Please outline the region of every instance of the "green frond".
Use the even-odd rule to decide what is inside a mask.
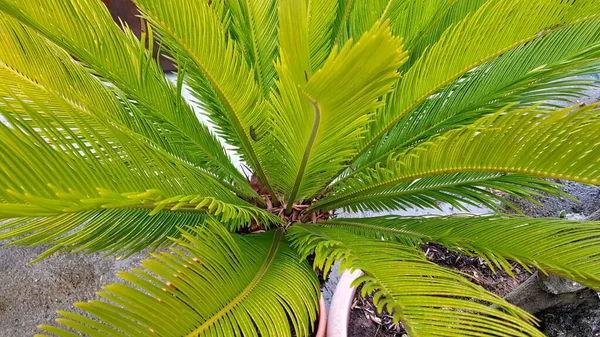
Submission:
[[[337,14],[340,2],[339,0],[310,0],[308,9],[309,13],[309,38],[311,61],[311,68],[314,73],[322,67],[328,56],[334,44],[334,29],[337,18]]]
[[[533,266],[545,272],[556,273],[596,289],[600,289],[600,258],[596,252],[600,239],[600,227],[598,222],[585,222],[560,219],[534,219],[520,216],[498,215],[484,216],[450,216],[416,217],[388,216],[373,218],[339,219],[323,222],[322,225],[346,229],[358,235],[391,240],[399,239],[403,242],[410,238],[417,241],[441,243],[449,248],[471,255],[483,256],[493,270],[496,266],[512,275],[512,266],[508,260],[518,262],[525,268]]]
[[[420,40],[425,36],[431,34],[432,31],[441,30],[442,32],[451,25],[450,20],[446,21],[443,19],[448,17],[450,12],[455,12],[454,18],[459,17],[461,13],[464,17],[469,12],[463,11],[457,11],[455,7],[463,7],[478,8],[485,0],[440,0],[436,1],[418,0],[392,0],[384,16],[390,19],[394,34],[404,38],[410,56],[407,65],[412,63],[417,60],[420,55],[414,53],[414,49],[418,49]]]
[[[445,2],[447,1],[441,1],[436,14],[430,11],[421,11],[420,7],[427,3],[427,6],[433,6],[426,0],[420,0],[418,1],[405,1],[406,5],[397,6],[402,9],[401,13],[421,13],[424,22],[416,25],[421,27],[421,31],[417,32],[411,25],[404,22],[399,18],[399,22],[395,24],[399,27],[399,32],[406,34],[406,43],[410,52],[410,58],[404,68],[412,66],[425,52],[443,36],[444,32],[475,12],[483,6],[488,5],[501,0],[465,0]],[[404,8],[412,10],[407,12]],[[415,2],[417,6],[415,9]]]
[[[416,108],[429,97],[470,70],[510,50],[558,29],[570,26],[584,20],[598,17],[598,11],[591,8],[597,4],[596,0],[577,1],[576,3],[557,0],[502,0],[488,2],[474,13],[448,29],[444,33],[403,75],[392,96],[384,112],[378,114],[375,122],[371,124],[369,133],[362,143],[355,159],[364,153],[381,138],[409,112]]]
[[[71,213],[81,214],[108,209],[146,209],[147,216],[138,217],[136,221],[145,221],[159,211],[185,213],[213,214],[219,218],[231,223],[232,229],[258,221],[267,223],[273,221],[274,217],[237,197],[212,176],[159,150],[131,131],[107,120],[104,116],[74,105],[52,92],[24,97],[23,94],[10,96],[11,91],[4,82],[0,87],[3,94],[0,100],[0,116],[5,122],[0,124],[0,150],[3,160],[0,164],[0,218],[22,218],[8,224],[11,230],[2,234],[5,238],[23,235],[33,235],[40,230],[44,231],[45,220]],[[106,232],[100,231],[95,238],[108,248],[115,241],[103,235],[111,232],[111,226],[105,223]],[[84,233],[90,229],[88,223],[76,237],[85,239]],[[162,231],[161,235],[167,235],[169,226],[157,229]],[[202,224],[198,217],[193,225]],[[139,239],[135,237],[130,238],[131,243]],[[147,240],[148,247],[154,243]],[[78,244],[70,240],[71,245]]]
[[[208,2],[180,0],[168,2],[157,0],[135,0],[136,4],[142,9],[144,16],[155,28],[160,35],[163,43],[184,63],[190,86],[217,128],[220,135],[231,145],[235,147],[245,161],[253,168],[263,184],[273,193],[256,149],[262,146],[269,146],[266,135],[268,131],[269,111],[268,103],[264,98],[261,87],[255,82],[254,70],[247,64],[241,48],[233,39],[227,39],[227,27],[223,25],[217,12],[213,10]]]
[[[365,273],[355,281],[354,285],[363,284],[363,294],[373,293],[374,301],[379,311],[386,310],[392,314],[395,321],[401,320],[411,336],[544,336],[534,326],[535,318],[518,308],[469,281],[459,274],[428,261],[420,250],[400,243],[362,237],[337,228],[325,228],[315,225],[300,225],[290,228],[291,244],[304,255],[316,253],[315,263],[318,268],[330,264],[331,260],[342,259],[341,269],[360,269]]]
[[[131,284],[115,284],[107,286],[99,295],[104,299],[75,304],[77,308],[95,316],[97,321],[72,312],[59,312],[63,317],[57,320],[62,326],[71,328],[87,336],[171,336],[308,336],[315,320],[319,287],[318,280],[306,262],[299,262],[299,257],[284,240],[282,230],[249,236],[232,235],[224,231],[218,223],[210,220],[208,227],[201,229],[187,229],[189,233],[183,232],[184,240],[175,240],[179,246],[143,262],[144,269],[122,272],[119,276]],[[55,327],[42,326],[41,329],[59,336],[70,336],[68,332]]]
[[[311,65],[311,50],[309,36],[309,10],[307,1],[280,1],[278,10],[279,20],[279,42],[280,56],[283,60],[287,60],[288,66],[295,83],[303,87],[309,79],[313,72]]]
[[[359,37],[371,27],[376,21],[390,20],[390,24],[394,35],[402,37],[412,58],[414,41],[430,30],[436,28],[440,29],[440,23],[436,21],[447,12],[450,8],[458,3],[467,3],[472,1],[440,0],[436,1],[418,0],[359,0],[354,2],[351,13],[348,18],[349,22],[349,35],[354,38]],[[408,65],[412,63],[409,58]]]
[[[151,30],[139,41],[128,28],[115,25],[112,17],[101,1],[89,0],[69,1],[65,0],[53,1],[37,0],[24,2],[16,0],[0,0],[0,10],[13,16],[21,22],[30,26],[74,56],[115,87],[124,101],[134,101],[138,109],[129,107],[131,115],[124,116],[121,121],[156,144],[189,162],[212,172],[222,178],[236,184],[239,190],[244,190],[244,179],[231,163],[219,141],[198,120],[193,110],[165,76],[151,53],[146,48],[147,43],[152,47],[153,42]],[[35,69],[35,63],[27,62],[25,67]],[[251,196],[250,191],[246,188],[244,193]],[[19,66],[18,71],[28,71]],[[39,60],[45,60],[48,56]]]
[[[550,101],[556,102],[565,101],[583,95],[583,91],[593,86],[593,80],[585,81],[575,76],[600,73],[600,63],[598,59],[600,52],[600,19],[593,19],[559,30],[508,52],[497,58],[482,65],[444,88],[401,119],[399,123],[364,156],[353,165],[358,168],[384,161],[392,151],[398,152],[445,131],[470,124],[485,115],[494,112],[508,104],[517,103],[519,107],[530,106],[539,102]]]
[[[600,173],[597,168],[600,162],[600,145],[597,141],[596,131],[600,126],[600,110],[597,106],[591,105],[579,109],[571,107],[560,110],[551,110],[535,107],[510,111],[501,110],[495,114],[485,117],[466,127],[448,132],[437,138],[400,153],[391,155],[385,163],[378,163],[362,172],[351,175],[334,184],[329,195],[321,201],[322,205],[337,203],[364,195],[379,193],[416,179],[468,172],[493,173],[497,172],[523,174],[545,178],[565,179],[590,184],[598,184],[600,180]],[[320,208],[318,203],[313,207]]]
[[[114,208],[112,209],[95,209],[86,211],[63,213],[58,215],[37,217],[35,213],[27,211],[30,215],[3,222],[0,230],[9,230],[0,235],[0,240],[11,240],[5,245],[20,245],[24,246],[47,245],[51,247],[30,263],[41,260],[55,253],[76,252],[81,251],[90,252],[106,252],[106,255],[122,255],[127,256],[150,247],[153,249],[170,244],[169,237],[178,237],[180,233],[177,228],[181,226],[203,227],[207,220],[207,214],[203,212],[160,212],[154,215],[150,215],[148,209],[139,208]]]
[[[348,39],[349,39],[348,20],[354,6],[355,0],[338,0],[338,4],[339,3],[335,22],[334,22],[332,34],[334,45],[343,46]]]
[[[248,64],[252,65],[259,87],[262,88],[265,98],[268,97],[270,91],[273,85],[275,77],[275,72],[274,63],[278,54],[277,43],[277,26],[278,22],[277,9],[277,1],[273,0],[225,0],[226,7],[229,11],[231,20],[231,29],[240,43],[244,48]]]
[[[356,43],[349,41],[341,51],[334,50],[322,68],[311,77],[305,86],[296,86],[293,80],[288,60],[283,57],[283,64],[279,66],[281,80],[278,84],[279,94],[274,94],[272,100],[277,111],[273,125],[275,138],[281,142],[282,153],[278,153],[277,163],[269,166],[285,174],[270,174],[284,192],[290,208],[292,201],[316,195],[333,180],[336,172],[343,168],[347,160],[352,156],[358,140],[363,133],[372,111],[383,104],[379,98],[391,90],[391,86],[398,76],[396,70],[406,59],[406,53],[401,48],[401,40],[394,38],[386,24],[377,24]],[[370,62],[357,69],[355,65],[368,56]]]
[[[441,203],[447,203],[458,210],[467,211],[466,205],[485,206],[493,210],[501,210],[505,205],[514,209],[519,210],[502,196],[493,191],[500,191],[512,196],[523,198],[535,203],[540,203],[532,197],[543,196],[543,193],[565,197],[570,196],[559,189],[559,185],[530,176],[519,174],[485,173],[458,173],[428,177],[408,182],[404,182],[388,188],[370,193],[364,193],[354,198],[347,198],[329,202],[318,203],[311,209],[332,210],[341,208],[347,211],[359,212],[366,211],[383,211],[406,210],[413,207],[441,209]]]
[[[53,246],[36,260],[42,259],[56,252],[83,251],[90,252],[107,251],[107,254],[131,254],[149,247],[155,248],[168,243],[167,238],[179,236],[177,228],[183,226],[203,226],[209,214],[224,224],[228,230],[233,231],[251,223],[260,223],[267,227],[272,223],[278,223],[279,219],[250,205],[226,203],[215,198],[197,195],[166,197],[156,190],[150,190],[140,193],[135,192],[121,193],[99,189],[99,197],[87,198],[77,193],[56,190],[57,198],[42,198],[28,194],[20,194],[12,190],[8,191],[18,203],[0,203],[0,219],[11,219],[0,225],[0,240],[11,240],[9,245],[25,245],[29,246],[47,244]]]
[[[373,0],[369,1],[361,0],[355,0],[352,5],[351,11],[348,16],[348,33],[349,39],[358,39],[366,32],[370,30],[373,25],[378,21],[384,21],[385,13],[393,2],[397,3],[400,1],[380,0]],[[405,36],[397,35],[403,38]]]

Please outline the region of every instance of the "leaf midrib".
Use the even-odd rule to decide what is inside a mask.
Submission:
[[[546,178],[568,180],[585,184],[593,184],[594,182],[590,179],[576,175],[563,174],[546,172],[541,172],[534,170],[497,166],[499,167],[487,167],[484,169],[476,167],[456,167],[429,171],[425,173],[418,173],[406,175],[398,178],[392,179],[364,188],[356,190],[349,194],[340,196],[336,198],[332,196],[332,200],[320,204],[316,204],[313,210],[318,209],[323,209],[323,206],[338,203],[346,200],[350,200],[361,196],[361,195],[375,191],[381,188],[391,187],[399,183],[412,180],[446,174],[465,173],[503,173],[526,174]]]
[[[406,195],[416,194],[429,191],[443,188],[454,187],[472,184],[480,182],[484,182],[488,180],[498,178],[499,176],[480,178],[464,181],[457,182],[446,184],[437,184],[430,186],[416,189],[399,191],[386,194],[364,195],[360,195],[356,197],[340,200],[329,202],[326,204],[330,207],[337,207],[341,203],[346,203],[348,204],[353,201],[360,200],[376,200],[382,198],[391,198],[399,196]]]
[[[321,118],[321,109],[319,105],[316,101],[312,99],[307,96],[307,97],[313,106],[314,110],[314,121],[312,129],[311,134],[306,145],[302,160],[300,165],[298,171],[293,187],[287,202],[286,213],[290,214],[301,183],[304,176],[307,164],[320,126]]]
[[[228,312],[230,311],[246,298],[260,282],[269,269],[278,251],[284,234],[284,229],[280,228],[275,235],[270,249],[261,268],[258,271],[256,275],[244,289],[224,307],[194,331],[185,336],[188,337],[194,337],[198,336],[224,316]]]

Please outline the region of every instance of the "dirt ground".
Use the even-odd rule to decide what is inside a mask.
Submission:
[[[94,294],[103,286],[117,282],[116,272],[137,266],[145,254],[140,254],[128,259],[118,261],[114,258],[104,258],[99,254],[86,255],[82,254],[71,254],[55,255],[47,259],[32,265],[27,264],[45,250],[41,247],[30,248],[18,247],[0,247],[0,337],[22,337],[31,336],[40,332],[36,327],[41,324],[51,324],[58,317],[56,310],[68,310],[72,308],[72,303],[89,300],[98,297]]]

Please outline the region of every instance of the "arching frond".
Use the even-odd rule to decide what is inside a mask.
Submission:
[[[286,63],[294,81],[299,87],[304,87],[314,73],[321,69],[329,57],[334,46],[336,21],[338,17],[338,10],[341,3],[337,0],[312,0],[307,2],[299,1],[281,1],[279,5],[278,14],[280,18],[279,27],[279,47],[282,60]]]
[[[373,293],[375,303],[380,311],[385,309],[393,314],[395,321],[401,320],[411,336],[544,336],[534,326],[535,318],[518,308],[469,281],[459,274],[428,261],[420,250],[396,242],[384,241],[362,237],[337,228],[325,228],[314,225],[301,225],[292,227],[290,234],[293,245],[304,255],[315,253],[315,264],[319,267],[331,263],[331,260],[342,259],[341,269],[360,269],[365,273],[355,281],[354,285],[363,284],[363,293]]]
[[[512,266],[508,260],[516,261],[526,268],[531,265],[546,272],[559,274],[596,289],[600,289],[600,259],[597,249],[600,239],[600,224],[596,222],[571,221],[562,219],[534,219],[525,217],[504,215],[476,216],[459,216],[416,217],[388,216],[374,218],[336,219],[322,223],[322,225],[345,229],[360,235],[376,238],[383,238],[394,240],[398,238],[404,242],[408,237],[420,241],[440,243],[448,247],[470,255],[474,254],[484,257],[492,269],[497,266],[512,275]]]
[[[481,66],[444,88],[401,119],[399,123],[360,160],[355,163],[353,167],[359,167],[384,161],[391,152],[396,152],[448,130],[470,124],[481,117],[495,111],[508,104],[515,103],[522,107],[546,101],[560,102],[581,96],[583,91],[593,85],[593,80],[587,82],[575,76],[600,72],[600,63],[598,59],[600,52],[600,19],[593,19],[559,30],[511,51]]]
[[[24,2],[16,0],[0,0],[0,9],[33,28],[84,63],[109,82],[120,92],[123,100],[132,100],[139,106],[139,111],[131,111],[132,116],[123,117],[123,121],[131,127],[167,150],[193,164],[204,168],[227,180],[236,182],[242,189],[245,183],[243,178],[231,163],[222,146],[204,125],[200,124],[194,112],[164,75],[160,68],[146,48],[146,43],[153,44],[151,33],[138,40],[128,28],[121,28],[114,24],[112,17],[102,2],[95,0],[80,0],[75,2],[66,0],[51,1],[37,0]],[[26,66],[31,70],[42,67],[27,61]],[[19,66],[16,70],[27,71]],[[137,118],[137,121],[125,121]]]
[[[536,108],[536,107],[508,112],[502,110],[461,129],[450,131],[435,139],[398,154],[390,155],[384,166],[379,163],[368,169],[339,181],[333,187],[332,193],[321,201],[322,205],[351,199],[361,195],[378,193],[416,179],[457,173],[478,172],[498,172],[526,174],[539,177],[571,180],[596,185],[600,180],[600,145],[596,139],[596,131],[600,126],[600,111],[597,106],[591,105],[580,109],[568,108],[556,111]]]
[[[171,243],[167,238],[180,236],[177,227],[184,226],[200,227],[205,225],[207,217],[206,212],[172,212],[164,211],[150,216],[149,210],[141,208],[115,208],[111,209],[94,209],[87,211],[68,212],[57,215],[36,217],[35,213],[3,222],[0,226],[0,231],[9,230],[0,235],[0,240],[10,240],[6,245],[21,245],[25,246],[46,245],[52,247],[31,262],[39,261],[55,253],[86,251],[84,252],[106,252],[106,256],[117,254],[127,256],[150,247],[154,249]]]
[[[227,39],[227,30],[218,14],[213,10],[208,2],[180,0],[168,2],[157,0],[135,0],[136,4],[143,10],[144,16],[159,32],[163,41],[185,66],[191,87],[217,128],[219,133],[229,144],[234,146],[246,162],[253,168],[263,184],[273,193],[257,151],[261,144],[271,138],[266,137],[269,118],[269,108],[261,89],[255,80],[254,71],[247,63],[238,44],[233,39]]]
[[[311,65],[311,52],[309,38],[309,13],[308,2],[304,1],[281,1],[278,8],[279,22],[279,41],[280,57],[285,62],[294,82],[299,86],[303,87],[309,79],[313,72]]]
[[[558,29],[575,24],[585,19],[599,15],[595,8],[598,4],[596,0],[569,2],[557,0],[502,0],[489,2],[451,28],[445,31],[442,37],[406,71],[387,106],[385,113],[379,113],[375,122],[371,124],[370,132],[363,142],[355,159],[365,152],[388,132],[404,116],[418,106],[429,97],[470,70],[510,50]]]
[[[316,195],[330,182],[337,171],[344,166],[347,159],[351,157],[358,140],[369,120],[369,113],[382,104],[379,97],[390,91],[392,84],[398,76],[396,70],[405,60],[406,53],[401,50],[401,40],[393,37],[388,26],[377,24],[356,43],[349,41],[340,52],[335,49],[322,68],[309,79],[305,87],[298,88],[293,81],[286,58],[279,68],[282,72],[278,95],[274,95],[273,100],[277,112],[273,127],[276,137],[282,144],[279,165],[273,164],[271,168],[285,174],[271,174],[285,193],[290,208],[292,201]],[[370,57],[370,62],[356,70],[356,64],[366,57]],[[305,124],[296,130],[298,122]]]
[[[117,124],[124,126],[145,137],[154,145],[224,180],[226,186],[244,196],[252,196],[256,194],[250,188],[245,179],[224,156],[224,161],[209,158],[205,149],[198,149],[199,144],[183,133],[176,126],[161,118],[155,118],[144,108],[128,102],[126,97],[120,102],[115,92],[90,73],[87,69],[72,59],[67,53],[60,50],[33,31],[25,27],[7,15],[0,13],[0,43],[4,46],[0,52],[0,71],[4,83],[11,93],[0,93],[1,96],[15,94],[21,97],[46,96],[46,106],[55,105],[55,113],[60,113],[60,105],[52,102],[55,96],[78,109],[82,107],[98,117],[106,118]],[[214,165],[207,162],[213,160]]]
[[[400,27],[399,32],[406,34],[406,41],[410,54],[409,60],[405,66],[407,68],[413,65],[421,56],[425,52],[443,36],[444,32],[474,13],[484,5],[496,2],[501,0],[480,0],[440,1],[439,9],[434,14],[430,11],[421,11],[420,7],[427,3],[426,6],[433,6],[426,0],[416,0],[412,1],[405,1],[406,5],[402,4],[398,7],[402,10],[401,13],[421,13],[426,14],[423,21],[415,26],[421,26],[420,31],[413,29],[411,24],[398,17],[399,22],[395,24]],[[404,8],[413,10],[408,12]]]
[[[338,9],[340,4],[340,0],[311,0],[309,3],[309,40],[311,59],[311,68],[313,72],[318,70],[322,67],[328,56],[334,44],[334,31],[337,18]]]
[[[143,262],[144,271],[136,269],[130,272],[122,272],[119,276],[133,285],[115,284],[107,286],[99,295],[105,299],[76,304],[76,307],[98,318],[101,322],[71,312],[60,312],[63,317],[56,321],[87,336],[98,336],[106,334],[113,336],[230,336],[308,336],[316,317],[319,283],[307,262],[299,262],[299,257],[283,239],[283,230],[250,236],[230,235],[211,221],[209,227],[184,233],[185,240],[176,240],[180,246]],[[41,326],[43,330],[59,336],[72,336],[67,332],[55,327]]]
[[[406,64],[412,64],[413,53],[412,49],[415,44],[414,40],[420,38],[430,30],[439,29],[444,26],[444,22],[438,22],[442,16],[446,14],[453,6],[457,6],[457,3],[463,3],[474,2],[471,0],[466,1],[444,0],[433,1],[421,0],[356,0],[353,5],[352,10],[349,16],[349,35],[355,38],[360,36],[365,32],[378,20],[390,20],[393,34],[401,37],[405,40],[405,44],[411,56]]]
[[[259,87],[262,88],[264,96],[267,97],[273,85],[275,77],[275,72],[274,63],[278,53],[277,46],[277,24],[278,20],[277,11],[277,1],[273,0],[225,0],[226,7],[229,11],[231,19],[231,29],[234,33],[237,39],[244,47],[246,51],[244,54],[255,73]]]
[[[499,210],[506,206],[516,209],[509,201],[494,191],[501,191],[509,195],[523,198],[532,202],[539,203],[531,197],[539,196],[543,193],[568,197],[556,184],[530,176],[518,174],[486,173],[458,173],[423,178],[398,184],[388,188],[370,193],[364,193],[355,198],[341,199],[330,203],[326,201],[317,204],[311,209],[332,210],[340,208],[350,211],[385,211],[404,210],[414,207],[431,208],[440,209],[441,203],[446,203],[458,210],[467,211],[466,205],[485,206],[493,210]]]
[[[26,97],[22,91],[9,96],[12,92],[4,81],[0,87],[0,116],[4,121],[0,126],[0,152],[4,158],[0,165],[0,218],[23,218],[8,223],[9,231],[2,234],[3,238],[35,234],[44,231],[49,219],[65,216],[93,218],[95,211],[110,209],[146,209],[146,214],[136,213],[129,223],[144,221],[161,211],[196,214],[192,223],[181,224],[200,225],[205,214],[213,214],[230,223],[233,230],[254,221],[268,223],[274,219],[269,214],[238,198],[210,175],[152,146],[138,135],[106,119],[103,115],[76,105],[51,92],[33,93]],[[110,223],[97,223],[96,236],[90,238],[109,249],[116,241],[108,236],[114,229]],[[78,229],[81,224],[83,233],[72,235],[69,244],[73,250],[86,244],[76,239],[86,240],[85,233],[89,233],[92,223],[82,220],[69,228]],[[155,229],[158,236],[169,234],[169,225]],[[131,237],[119,244],[121,249],[140,238]],[[153,241],[146,241],[147,246],[154,245]],[[122,229],[131,233],[135,228]],[[52,237],[36,243],[48,242]]]

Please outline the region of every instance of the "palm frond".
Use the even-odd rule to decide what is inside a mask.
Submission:
[[[26,97],[24,92],[13,93],[4,82],[0,87],[0,116],[4,121],[0,126],[0,152],[4,159],[0,165],[0,218],[41,218],[8,223],[11,230],[3,234],[4,238],[34,234],[43,229],[48,219],[70,213],[86,216],[89,212],[107,209],[146,209],[146,215],[130,221],[144,221],[161,211],[198,214],[193,225],[199,225],[205,214],[213,214],[230,223],[232,230],[253,221],[267,223],[275,220],[273,216],[240,199],[210,175],[154,147],[138,135],[94,112],[73,104],[62,97],[46,90],[41,93],[29,91]],[[105,224],[94,238],[108,248],[115,241],[103,235],[112,232],[111,224]],[[83,233],[73,236],[85,240],[84,233],[89,231],[91,224],[84,222]],[[169,226],[156,229],[163,235],[169,232]],[[135,228],[124,229],[131,233]],[[130,237],[133,243],[138,238]],[[71,241],[73,247],[78,243]],[[148,240],[147,245],[154,244]]]
[[[277,56],[277,23],[278,19],[277,12],[277,1],[273,0],[263,1],[265,0],[226,0],[225,4],[230,13],[231,25],[230,29],[234,32],[236,38],[245,49],[245,55],[247,58],[248,64],[252,65],[259,87],[261,88],[266,99],[273,85],[275,74],[274,62]]]
[[[0,235],[0,240],[11,240],[5,245],[19,245],[23,246],[46,245],[51,247],[31,262],[37,262],[55,253],[76,252],[82,251],[89,252],[106,252],[106,255],[122,255],[126,257],[132,254],[148,248],[156,249],[171,243],[168,238],[179,236],[178,227],[184,226],[199,227],[204,226],[207,220],[207,214],[201,211],[193,212],[160,212],[150,216],[148,209],[139,208],[115,208],[111,209],[95,209],[87,211],[70,212],[51,216],[37,216],[32,211],[30,215],[5,221],[0,226],[0,230],[9,230]],[[224,225],[231,226],[230,222]]]
[[[564,197],[570,196],[562,191],[557,184],[526,175],[516,174],[488,173],[458,173],[453,174],[434,176],[401,183],[385,189],[363,194],[354,198],[340,199],[336,201],[319,203],[309,210],[317,209],[326,210],[342,209],[355,212],[370,211],[383,211],[406,210],[413,207],[441,209],[441,203],[446,203],[458,210],[467,211],[466,205],[479,206],[483,205],[493,210],[501,210],[505,205],[519,211],[514,205],[504,197],[494,191],[500,191],[508,195],[523,198],[534,203],[540,203],[532,197],[544,195],[542,193]]]
[[[339,3],[336,15],[336,19],[334,23],[333,28],[332,34],[334,45],[343,46],[348,39],[349,39],[348,20],[354,6],[355,0],[338,0],[338,4]]]
[[[340,4],[340,0],[310,0],[308,9],[310,17],[309,20],[309,39],[311,59],[311,68],[313,72],[318,70],[322,67],[328,56],[334,44],[334,31],[337,18],[338,9]]]
[[[13,94],[25,97],[34,95],[38,97],[51,95],[46,104],[52,105],[52,95],[56,95],[77,108],[83,107],[95,115],[103,117],[128,128],[144,137],[154,145],[185,161],[210,173],[223,180],[224,184],[241,195],[251,197],[255,194],[244,178],[228,160],[226,156],[217,159],[208,153],[214,150],[218,153],[220,147],[215,149],[198,149],[198,143],[180,131],[176,126],[161,118],[156,118],[143,107],[129,102],[124,94],[119,101],[120,94],[100,81],[85,68],[74,60],[65,52],[54,46],[35,32],[23,26],[12,18],[0,12],[0,43],[5,46],[0,51],[0,71],[4,82]]]
[[[139,41],[128,28],[115,25],[111,15],[101,1],[91,0],[68,1],[62,0],[49,2],[42,0],[37,0],[25,2],[13,0],[1,0],[0,9],[33,28],[90,67],[105,80],[113,84],[125,101],[132,100],[140,109],[132,109],[133,116],[127,115],[121,121],[153,141],[158,146],[164,146],[174,154],[198,166],[202,167],[231,182],[235,182],[240,190],[244,189],[245,180],[231,163],[220,143],[198,119],[194,112],[181,95],[166,78],[151,53],[146,48],[146,42],[152,47],[153,42],[151,31]],[[138,118],[135,122],[126,119]],[[136,116],[140,112],[144,117]],[[165,131],[158,133],[156,129]],[[252,192],[245,189],[246,194]],[[32,64],[28,61],[27,68]],[[175,146],[168,144],[180,144]]]
[[[292,201],[316,195],[333,179],[336,172],[345,165],[347,159],[351,157],[358,140],[370,118],[369,113],[382,104],[379,98],[391,90],[391,86],[397,77],[396,69],[406,60],[406,53],[401,50],[401,40],[393,37],[388,26],[384,24],[377,24],[356,43],[349,41],[340,52],[335,49],[322,68],[310,78],[304,87],[296,87],[288,67],[284,55],[283,64],[279,66],[281,80],[279,84],[279,95],[274,95],[273,99],[277,116],[273,124],[275,138],[282,142],[279,164],[270,166],[285,174],[270,174],[277,180],[289,202],[288,207],[292,206]],[[366,57],[370,57],[370,62],[356,70],[356,64]]]
[[[400,243],[362,237],[337,228],[325,228],[314,225],[301,225],[290,228],[291,243],[304,255],[315,253],[315,267],[323,267],[331,263],[331,260],[342,259],[341,269],[360,269],[365,273],[355,281],[354,285],[362,284],[363,294],[373,293],[374,301],[380,311],[385,309],[393,315],[395,321],[401,320],[410,335],[417,336],[544,336],[534,326],[535,318],[517,307],[511,305],[502,299],[465,279],[462,275],[429,262],[420,250]]]
[[[600,52],[600,19],[593,19],[559,30],[511,51],[475,69],[443,89],[402,118],[396,126],[364,156],[353,165],[355,168],[383,161],[393,151],[398,152],[443,132],[455,128],[470,124],[479,118],[495,111],[508,104],[518,103],[519,108],[546,101],[559,102],[581,96],[584,90],[593,86],[593,81],[582,80],[576,76],[600,72],[600,63],[598,59]]]
[[[562,219],[534,219],[525,217],[504,215],[464,216],[453,216],[416,217],[388,216],[374,218],[336,219],[324,222],[321,225],[347,229],[356,234],[374,238],[399,239],[404,242],[409,238],[424,242],[438,242],[452,249],[471,255],[483,256],[492,268],[498,267],[512,275],[512,268],[510,260],[520,263],[523,267],[533,266],[545,272],[552,272],[569,278],[596,289],[600,289],[600,258],[596,252],[600,239],[600,227],[598,222],[571,221]]]
[[[378,21],[386,19],[385,14],[392,2],[397,2],[399,1],[379,0],[365,1],[359,0],[353,2],[351,10],[348,16],[348,33],[349,39],[358,39],[366,32],[370,30],[373,25]],[[404,39],[404,36],[398,35],[399,36]]]
[[[462,0],[460,1],[440,2],[439,10],[435,13],[428,11],[424,11],[423,23],[416,24],[422,26],[418,32],[402,20],[395,24],[399,27],[399,32],[406,34],[406,43],[409,48],[410,54],[409,60],[405,65],[406,69],[413,65],[430,47],[440,40],[446,30],[454,26],[485,5],[489,5],[500,0]],[[420,7],[424,5],[418,2],[427,3],[427,0],[420,0],[418,1],[406,1],[406,5],[399,6],[400,9],[413,9],[414,13],[420,13]],[[416,9],[414,4],[417,3]],[[402,10],[402,12],[407,13],[406,11]],[[431,7],[431,4],[426,5]]]
[[[470,70],[514,48],[554,31],[577,23],[586,19],[598,17],[598,12],[592,7],[597,4],[595,0],[578,1],[574,3],[557,0],[502,0],[488,2],[478,10],[444,32],[443,36],[405,72],[384,112],[377,114],[377,119],[371,126],[369,133],[362,143],[355,159],[366,152],[409,112],[418,106],[429,97]]]
[[[170,3],[154,0],[135,0],[136,4],[142,9],[144,16],[157,30],[163,42],[184,64],[191,87],[217,128],[217,132],[231,145],[235,147],[244,160],[253,168],[263,184],[274,195],[260,159],[256,150],[268,140],[269,108],[261,89],[255,80],[254,71],[247,63],[240,47],[233,39],[227,39],[227,27],[223,25],[220,17],[207,2],[179,0]]]
[[[96,317],[99,321],[71,312],[59,312],[63,317],[57,320],[62,325],[80,332],[87,336],[97,336],[107,333],[113,336],[238,336],[304,336],[308,336],[316,317],[319,283],[307,262],[299,262],[299,257],[284,240],[282,230],[244,237],[225,232],[218,223],[209,220],[209,227],[202,229],[188,229],[189,233],[183,232],[184,239],[175,241],[179,246],[143,262],[144,270],[135,269],[130,272],[122,272],[119,276],[131,284],[115,284],[107,286],[99,294],[104,300],[94,300],[87,303],[77,303],[76,307]],[[70,336],[68,332],[55,327],[43,326],[40,328],[59,336]]]
[[[360,36],[365,32],[378,20],[390,20],[393,34],[403,38],[408,51],[411,56],[407,64],[412,64],[414,55],[412,49],[415,45],[414,41],[430,30],[443,28],[443,23],[438,22],[453,6],[457,6],[457,3],[469,3],[474,1],[466,1],[444,0],[435,1],[417,0],[376,0],[374,1],[355,1],[348,19],[348,24],[349,36],[356,38]]]
[[[303,87],[309,79],[312,74],[311,59],[311,50],[309,36],[309,10],[307,1],[281,1],[278,8],[279,22],[279,43],[280,55],[282,59],[287,60],[287,66],[293,77],[295,83]]]
[[[331,193],[321,201],[322,205],[352,199],[360,195],[378,193],[416,179],[457,173],[480,172],[492,173],[497,172],[523,174],[545,178],[565,179],[590,184],[598,184],[600,180],[600,172],[598,168],[600,161],[600,145],[597,141],[595,132],[600,126],[600,110],[597,106],[591,105],[580,109],[571,107],[560,110],[551,110],[534,107],[507,112],[502,110],[490,116],[484,117],[469,126],[448,132],[437,138],[400,153],[391,155],[385,163],[378,163],[362,172],[351,175],[333,185]]]
[[[420,46],[419,43],[422,38],[432,32],[439,30],[443,31],[456,21],[443,19],[451,17],[456,20],[467,15],[469,9],[477,9],[485,0],[463,0],[459,1],[449,0],[442,0],[433,2],[425,0],[404,0],[402,1],[391,1],[389,8],[385,14],[387,18],[390,18],[394,34],[403,37],[410,55],[409,60],[405,66],[410,65],[419,58],[420,54],[415,53],[414,50],[418,50]],[[456,10],[460,6],[462,10]],[[449,15],[452,11],[455,15]]]

